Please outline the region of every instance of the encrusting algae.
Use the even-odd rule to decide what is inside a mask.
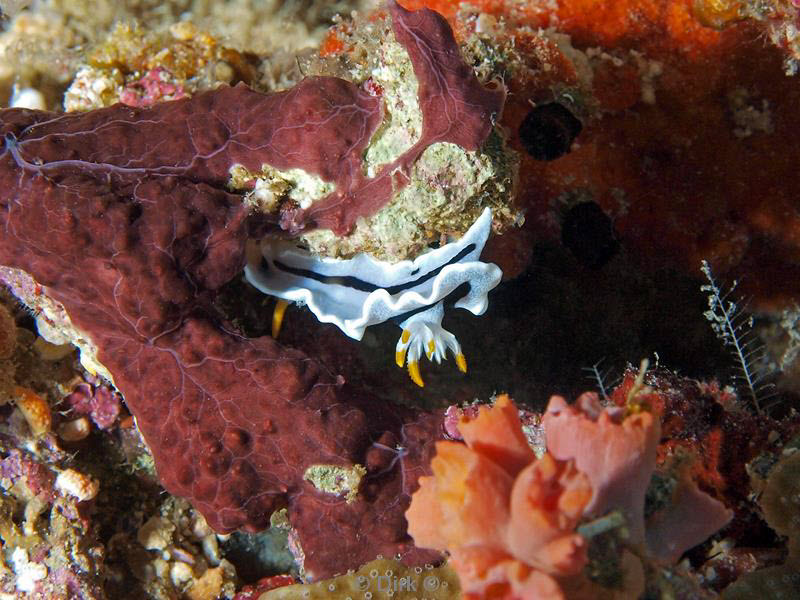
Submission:
[[[447,565],[436,567],[429,565],[422,567],[409,567],[394,559],[378,558],[354,571],[329,579],[314,583],[284,586],[264,593],[257,600],[415,600],[423,598],[430,600],[457,600],[461,598],[459,579],[454,570]]]
[[[787,600],[800,597],[800,452],[797,447],[787,449],[788,453],[775,464],[770,471],[761,495],[760,502],[765,518],[775,532],[787,538],[788,555],[783,564],[762,569],[746,574],[725,590],[722,599],[727,600],[752,600],[763,598],[764,590],[769,590],[770,597],[779,600]]]

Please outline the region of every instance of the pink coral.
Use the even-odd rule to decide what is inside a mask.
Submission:
[[[458,440],[464,440],[460,432],[458,426],[459,422],[464,416],[475,417],[478,415],[478,407],[474,405],[463,408],[453,405],[446,409],[443,423],[444,433],[448,438]]]
[[[101,429],[109,429],[116,421],[121,409],[119,395],[97,379],[91,381],[79,383],[65,399],[67,404],[75,411],[80,414],[88,414],[96,425]]]
[[[444,415],[443,428],[446,439],[461,440],[465,439],[459,429],[459,421],[467,423],[472,419],[478,416],[480,407],[476,403],[463,407],[452,405],[447,408]],[[523,428],[523,432],[529,446],[537,451],[544,448],[544,432],[541,422],[541,414],[520,408],[518,416]]]
[[[563,598],[561,588],[555,577],[579,573],[586,562],[587,541],[574,531],[591,496],[591,488],[585,475],[577,471],[572,461],[559,461],[548,453],[537,459],[525,440],[516,408],[507,396],[500,396],[492,408],[483,406],[474,420],[462,419],[458,427],[466,443],[442,441],[436,443],[437,452],[431,463],[433,476],[420,478],[420,489],[414,494],[408,512],[409,531],[418,546],[450,551],[452,564],[459,573],[462,587],[469,597],[481,597],[491,590],[492,598]]]
[[[660,434],[660,416],[647,410],[629,411],[619,406],[603,407],[594,393],[583,393],[572,407],[562,397],[552,396],[543,420],[548,451],[561,460],[573,459],[579,470],[587,474],[592,484],[593,497],[584,509],[587,516],[600,516],[612,510],[619,510],[625,518],[628,540],[643,549],[651,559],[673,563],[687,550],[703,541],[730,521],[732,514],[724,505],[698,489],[685,468],[678,474],[675,488],[659,510],[645,519],[645,499],[656,465],[656,457]]]
[[[181,99],[188,96],[183,86],[179,83],[174,83],[174,78],[165,68],[158,67],[149,71],[138,80],[127,85],[120,94],[120,102],[129,106],[138,107],[147,107],[159,102]]]
[[[49,503],[55,497],[54,486],[56,476],[47,466],[36,460],[32,456],[17,449],[12,449],[6,457],[0,460],[0,476],[9,479],[12,483],[23,482],[32,495],[38,496]]]
[[[557,396],[551,398],[543,421],[548,451],[561,460],[574,459],[579,470],[587,474],[592,484],[593,496],[586,508],[587,515],[599,516],[613,509],[619,509],[626,518],[630,540],[636,544],[644,542],[644,513],[645,495],[656,464],[657,447],[660,437],[660,418],[647,411],[625,416],[625,408],[601,406],[596,394],[589,392],[581,395],[573,406],[568,406],[564,398]]]
[[[684,552],[702,542],[730,522],[734,513],[720,502],[699,489],[696,483],[691,479],[689,469],[683,468],[678,475],[677,484],[667,505],[648,517],[646,525],[646,543],[648,554],[651,558],[668,563],[675,563]]]

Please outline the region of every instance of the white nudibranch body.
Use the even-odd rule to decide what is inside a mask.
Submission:
[[[423,253],[415,259],[392,263],[381,261],[362,253],[350,259],[322,257],[300,248],[292,241],[273,239],[261,240],[259,253],[251,252],[245,270],[245,278],[259,290],[283,300],[307,306],[321,322],[334,324],[350,337],[361,340],[366,327],[391,320],[403,329],[396,351],[396,361],[400,367],[408,360],[409,373],[417,385],[423,385],[417,361],[422,354],[439,363],[450,348],[460,369],[466,372],[466,362],[455,336],[441,326],[445,306],[453,305],[479,315],[487,309],[489,292],[500,282],[502,274],[499,266],[478,260],[491,230],[491,210],[487,208],[460,239]]]

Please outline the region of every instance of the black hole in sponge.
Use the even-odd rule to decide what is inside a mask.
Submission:
[[[582,123],[569,110],[559,103],[550,103],[537,106],[528,113],[519,128],[520,141],[526,150],[534,159],[542,161],[552,161],[568,153],[574,140],[582,129]]]

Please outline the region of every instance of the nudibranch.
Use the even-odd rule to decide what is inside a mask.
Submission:
[[[410,378],[419,386],[424,386],[419,367],[419,360],[422,355],[439,364],[450,349],[460,370],[466,372],[466,360],[456,337],[441,326],[445,306],[455,306],[481,316],[488,306],[488,292],[500,283],[502,272],[497,265],[478,260],[491,230],[491,210],[487,207],[462,237],[421,254],[414,259],[394,263],[378,260],[364,252],[349,259],[323,257],[302,248],[290,240],[269,238],[253,243],[244,272],[247,281],[264,293],[308,307],[319,321],[334,324],[350,337],[360,341],[367,327],[388,321],[398,324],[403,330],[396,347],[396,363],[401,367],[407,362]]]

